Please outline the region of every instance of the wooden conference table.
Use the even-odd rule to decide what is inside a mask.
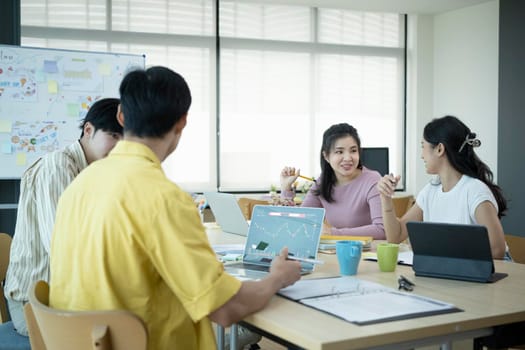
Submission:
[[[401,274],[416,283],[413,293],[453,304],[464,311],[381,323],[363,326],[344,321],[328,314],[275,295],[265,309],[245,318],[241,324],[285,345],[294,345],[307,349],[337,350],[342,349],[405,349],[441,343],[446,348],[454,340],[470,339],[491,334],[494,326],[516,322],[525,321],[525,265],[495,260],[495,271],[508,273],[509,276],[495,283],[487,284],[415,276],[411,267],[398,265],[395,272],[380,272],[376,262],[361,261],[358,270],[357,278],[397,289],[398,285],[397,279]],[[317,259],[324,260],[325,264],[317,266],[314,273],[304,278],[316,278],[338,276],[339,270],[336,255],[319,254]],[[208,236],[212,245],[217,244],[244,243],[244,237],[224,233],[216,226],[208,225]]]

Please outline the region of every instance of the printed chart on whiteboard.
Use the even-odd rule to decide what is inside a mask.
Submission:
[[[78,139],[81,132],[79,125],[92,104],[99,99],[106,97],[118,97],[118,87],[125,73],[134,68],[145,66],[145,57],[141,55],[90,52],[47,49],[0,45],[0,158],[1,162],[0,178],[20,178],[25,169],[35,160],[46,153],[60,149]]]

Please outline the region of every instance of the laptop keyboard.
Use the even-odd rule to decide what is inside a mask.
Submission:
[[[269,272],[270,268],[269,266],[263,266],[254,264],[239,262],[235,263],[229,264],[226,265],[227,268],[239,268],[248,270],[255,271]],[[309,270],[301,269],[301,274],[303,275],[311,273],[313,271]]]
[[[235,268],[243,268],[251,270],[268,272],[269,271],[269,267],[268,266],[264,266],[246,263],[240,262],[238,263],[228,264],[227,267],[230,268],[230,267]]]

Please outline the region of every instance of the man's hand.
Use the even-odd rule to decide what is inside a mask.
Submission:
[[[287,260],[288,254],[288,249],[289,248],[285,247],[281,250],[280,254],[273,259],[269,273],[277,277],[281,283],[281,288],[291,285],[301,278],[301,266],[300,262],[291,260]]]

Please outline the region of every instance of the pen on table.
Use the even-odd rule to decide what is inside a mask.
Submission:
[[[298,257],[289,255],[287,258],[289,260],[294,260],[302,262],[310,263],[315,264],[324,264],[324,261],[320,260],[305,258]]]

